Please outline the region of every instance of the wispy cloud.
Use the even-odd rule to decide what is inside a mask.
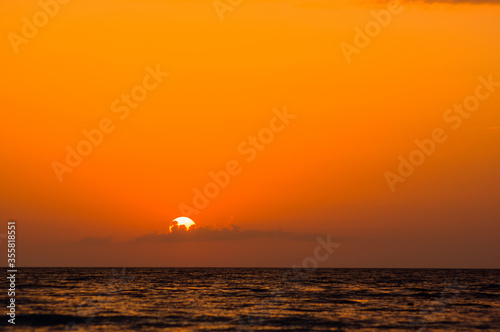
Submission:
[[[161,233],[157,232],[138,237],[135,242],[166,242],[189,241],[210,241],[233,240],[242,240],[263,237],[296,240],[314,241],[319,235],[311,234],[302,234],[287,232],[279,230],[268,231],[250,230],[244,230],[235,225],[229,225],[231,226],[219,229],[215,229],[207,227],[203,227],[193,228],[188,231],[182,228],[180,229],[173,229],[173,233]]]
[[[83,240],[78,241],[79,244],[88,245],[101,245],[108,244],[112,242],[112,238],[110,237],[89,237],[87,236],[82,239]]]
[[[337,8],[341,6],[348,5],[371,4],[387,4],[393,2],[393,0],[300,0],[296,2],[296,6],[300,7],[309,8],[317,8],[332,7]],[[465,4],[471,5],[490,4],[500,4],[500,0],[399,0],[400,3],[412,3],[419,4],[417,3],[438,4],[462,5]]]
[[[400,2],[419,3],[439,3],[458,4],[500,4],[500,0],[404,0]]]

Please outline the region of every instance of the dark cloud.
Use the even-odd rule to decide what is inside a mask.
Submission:
[[[138,242],[165,242],[188,241],[209,241],[232,240],[242,240],[263,237],[284,239],[293,240],[300,240],[313,241],[320,235],[308,234],[301,234],[286,232],[279,230],[271,231],[243,230],[239,227],[235,225],[229,225],[231,226],[220,229],[216,229],[205,227],[192,228],[187,232],[184,227],[178,229],[174,228],[172,233],[166,234],[156,232],[139,237],[135,240]]]

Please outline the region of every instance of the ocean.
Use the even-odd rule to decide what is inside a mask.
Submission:
[[[17,277],[15,331],[388,331],[500,331],[500,270],[422,269],[323,269],[237,268],[20,268]],[[2,330],[9,324],[5,315]],[[5,293],[3,303],[7,303]]]

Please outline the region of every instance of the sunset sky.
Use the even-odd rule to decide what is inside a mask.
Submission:
[[[293,266],[314,253],[317,236],[341,244],[321,267],[445,267],[500,268],[500,5],[500,1],[404,1],[397,5],[381,1],[248,0],[215,8],[213,1],[184,0],[34,1],[2,1],[0,5],[1,138],[0,220],[17,219],[18,266]],[[437,128],[441,140],[429,154],[414,153],[426,159],[405,177],[398,172],[402,156],[406,161],[417,148],[416,140],[428,142]],[[185,214],[207,231],[189,240],[167,238],[170,221]],[[203,193],[221,171],[228,173],[229,184],[210,186],[212,198],[195,202],[197,189]],[[371,25],[381,29],[369,33],[367,47],[359,47],[359,32]],[[69,158],[76,166],[68,165],[68,151],[89,148],[93,149],[79,160]],[[387,24],[373,24],[379,11],[390,14]],[[465,103],[476,110],[455,112],[453,106]],[[387,179],[388,172],[406,180],[391,185]],[[345,44],[358,50],[346,57]],[[95,143],[82,143],[95,131]]]

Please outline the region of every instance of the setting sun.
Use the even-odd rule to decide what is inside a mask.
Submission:
[[[0,187],[0,253],[4,270],[2,297],[4,331],[145,331],[154,330],[253,331],[412,330],[459,331],[500,330],[500,4],[498,0],[44,0],[0,0],[0,115]]]
[[[194,221],[191,219],[187,217],[178,217],[171,222],[169,228],[169,232],[172,232],[173,227],[175,226],[179,227],[181,226],[185,226],[187,230],[196,225]]]

